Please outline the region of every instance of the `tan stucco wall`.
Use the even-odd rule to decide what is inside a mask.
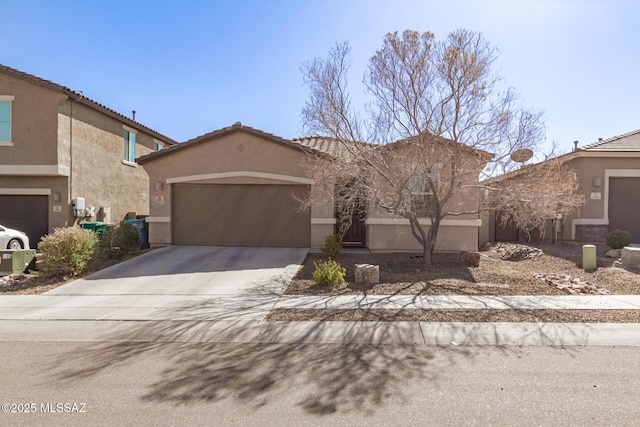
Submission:
[[[76,197],[85,197],[86,205],[95,207],[97,212],[102,207],[109,207],[111,214],[109,220],[114,223],[123,220],[127,212],[134,212],[139,215],[149,215],[149,183],[147,173],[141,165],[123,163],[123,124],[109,116],[97,112],[79,103],[68,101],[61,106],[58,118],[61,147],[67,147],[72,154],[69,201]],[[137,130],[136,135],[136,156],[142,156],[153,151],[153,137]],[[69,119],[72,112],[73,120]],[[91,220],[97,220],[95,215]]]
[[[367,226],[367,240],[369,249],[373,252],[384,252],[401,251],[422,252],[422,247],[413,236],[409,225],[386,225],[376,224]],[[438,235],[435,250],[438,251],[474,251],[478,249],[478,228],[473,226],[441,226],[438,231]],[[425,226],[425,232],[429,229]]]
[[[0,73],[0,95],[6,95],[15,97],[12,103],[12,138],[13,146],[0,146],[0,157],[2,165],[54,165],[58,163],[57,141],[57,105],[67,97],[59,93],[27,82],[21,79]]]

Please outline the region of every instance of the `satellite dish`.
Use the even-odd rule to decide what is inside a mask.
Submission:
[[[533,151],[525,148],[523,149],[518,150],[511,154],[511,159],[516,162],[522,163],[524,164],[527,160],[531,159],[533,155]]]

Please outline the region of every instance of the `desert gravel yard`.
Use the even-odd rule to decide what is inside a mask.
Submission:
[[[420,271],[421,260],[405,253],[381,254],[343,254],[338,260],[347,270],[346,283],[333,289],[317,285],[312,281],[313,262],[325,259],[321,254],[309,254],[284,294],[291,295],[356,295],[360,294],[377,295],[567,295],[567,291],[561,290],[534,276],[534,274],[565,274],[602,287],[616,295],[640,294],[640,273],[614,266],[614,259],[605,257],[607,246],[598,247],[598,269],[594,272],[586,272],[578,266],[581,262],[582,250],[581,245],[541,245],[531,246],[542,250],[542,256],[516,261],[503,260],[500,253],[492,250],[481,251],[480,267],[468,267],[460,265],[456,254],[436,253],[434,257],[435,265],[426,270]],[[354,264],[365,264],[380,265],[380,283],[372,286],[359,286],[354,283]]]
[[[333,289],[317,285],[312,279],[313,262],[325,259],[319,254],[309,254],[284,294],[291,295],[324,295],[328,296],[347,295],[569,295],[569,289],[560,289],[535,275],[567,275],[588,284],[602,292],[617,295],[631,295],[640,294],[640,272],[627,270],[613,265],[616,260],[605,257],[608,247],[598,246],[597,251],[599,268],[593,272],[585,272],[580,266],[583,246],[574,244],[561,245],[531,245],[528,249],[542,251],[541,255],[516,261],[500,259],[503,254],[497,246],[481,252],[480,267],[467,267],[459,264],[457,254],[435,254],[435,266],[425,270],[420,269],[421,259],[405,254],[343,254],[338,260],[347,270],[346,283]],[[451,322],[555,322],[578,323],[640,323],[640,310],[569,310],[435,309],[277,309],[271,311],[266,320],[274,321],[398,321]],[[363,263],[380,265],[380,284],[364,286],[354,284],[354,265]]]

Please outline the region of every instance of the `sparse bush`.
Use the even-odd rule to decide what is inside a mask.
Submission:
[[[56,228],[53,233],[45,236],[39,244],[39,252],[41,253],[38,264],[38,269],[44,277],[72,277],[77,276],[83,272],[94,257],[98,241],[98,237],[94,232],[76,227],[70,227],[68,228]]]
[[[337,286],[345,282],[346,269],[336,261],[329,259],[328,261],[320,262],[314,262],[315,271],[314,271],[312,276],[314,281],[320,285],[329,286]]]
[[[320,248],[323,255],[330,259],[334,259],[342,255],[342,246],[339,235],[330,235],[326,237],[324,244]]]
[[[614,230],[607,234],[607,245],[612,249],[621,249],[630,244],[630,236],[629,232],[622,230]]]
[[[139,249],[141,244],[140,241],[138,231],[135,226],[130,223],[125,223],[123,222],[116,226],[108,228],[100,239],[99,246],[101,253],[105,255],[108,258],[118,258],[126,255],[135,250]]]

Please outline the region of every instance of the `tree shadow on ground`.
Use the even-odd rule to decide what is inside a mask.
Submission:
[[[164,361],[161,378],[153,378],[141,398],[149,401],[182,404],[239,399],[250,407],[258,408],[285,395],[295,396],[296,404],[308,413],[323,415],[355,411],[371,415],[391,402],[401,402],[407,398],[403,386],[411,380],[438,382],[442,371],[473,359],[483,348],[460,346],[451,342],[438,342],[438,346],[425,346],[419,326],[409,331],[403,325],[391,322],[294,322],[216,321],[197,320],[193,321],[167,321],[125,322],[81,351],[66,354],[51,363],[53,380],[72,382],[84,378],[89,378],[122,366],[156,358]],[[477,332],[475,324],[440,326],[452,329],[443,336],[459,334],[472,338]],[[541,335],[536,339],[557,344],[557,337],[544,335],[556,333],[541,326],[525,333]],[[522,350],[516,346],[506,346],[501,348],[505,354],[519,356]],[[202,307],[195,306],[182,309],[204,314]],[[568,346],[557,351],[573,352]]]

